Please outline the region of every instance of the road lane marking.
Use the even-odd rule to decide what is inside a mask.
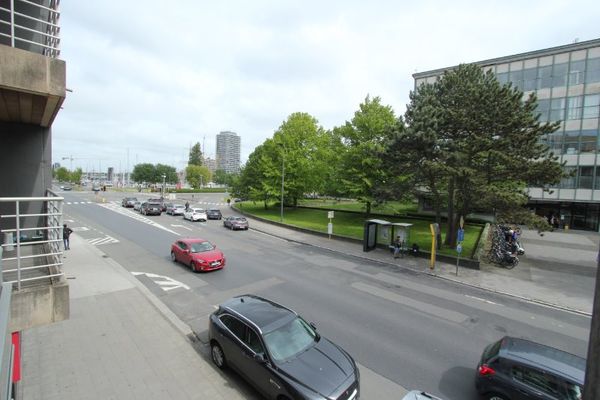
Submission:
[[[182,288],[187,290],[191,290],[189,286],[181,282],[166,276],[158,275],[153,273],[139,272],[131,272],[131,274],[135,276],[144,275],[148,277],[164,291],[168,291],[173,290],[178,288]]]
[[[408,297],[400,295],[391,291],[387,290],[360,282],[356,282],[351,284],[352,287],[363,292],[406,306],[436,317],[442,319],[459,324],[464,322],[469,318],[467,315],[454,311],[423,302],[414,300]]]
[[[140,214],[135,213],[130,209],[122,207],[118,204],[112,203],[98,203],[98,205],[102,207],[128,217],[158,228],[179,236],[180,234],[150,219],[145,217]]]
[[[190,231],[192,231],[194,230],[190,228],[183,225],[171,224],[172,227],[178,227],[186,229]]]
[[[106,236],[98,238],[87,239],[88,242],[93,245],[100,246],[98,245],[119,243],[119,240],[112,237],[108,235],[106,235]]]
[[[503,306],[502,304],[496,303],[492,301],[481,298],[474,296],[469,295],[465,295],[465,297],[467,297],[473,299],[490,304],[495,305]]]

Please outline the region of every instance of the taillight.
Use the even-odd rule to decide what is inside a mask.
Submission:
[[[490,376],[495,374],[495,370],[487,365],[486,364],[482,364],[484,365],[479,366],[478,371],[480,376]]]

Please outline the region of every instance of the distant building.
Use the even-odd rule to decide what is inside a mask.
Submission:
[[[541,122],[561,121],[560,128],[542,139],[565,165],[565,169],[573,174],[553,187],[551,192],[544,192],[541,188],[531,187],[527,189],[530,197],[528,206],[541,216],[558,216],[562,226],[585,230],[600,231],[600,42],[600,38],[551,48],[476,62],[486,71],[491,70],[501,84],[510,82],[524,92],[525,99],[532,93],[536,94]],[[424,83],[433,83],[447,70],[455,67],[451,67],[413,74],[415,88]]]
[[[223,170],[228,173],[234,173],[239,171],[240,167],[240,156],[241,138],[236,133],[228,131],[221,131],[216,137],[217,141],[216,146],[216,163],[217,169]]]
[[[207,167],[211,173],[214,173],[217,169],[217,161],[214,159],[208,157],[203,160],[203,165]]]

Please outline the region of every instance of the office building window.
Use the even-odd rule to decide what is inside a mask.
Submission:
[[[579,166],[578,188],[587,189],[593,189],[593,178],[594,166],[584,166],[580,167]]]
[[[563,134],[563,132],[558,132],[556,133],[548,134],[546,138],[546,142],[548,146],[548,150],[554,153],[555,154],[562,154]]]
[[[600,166],[599,166],[595,168],[595,186],[594,186],[596,190],[599,190],[600,188]]]
[[[564,98],[556,98],[551,100],[550,115],[550,121],[557,121],[562,120],[564,119],[564,115],[566,99]]]
[[[508,83],[508,73],[497,73],[496,76],[496,78],[501,85]]]
[[[532,91],[537,89],[537,68],[532,68],[528,69],[523,70],[523,90],[526,91]]]
[[[582,115],[583,103],[583,96],[576,96],[567,98],[567,120],[581,119]]]
[[[519,90],[523,90],[523,70],[520,70],[516,71],[511,71],[509,74],[509,80],[512,82],[513,86],[519,88]]]
[[[552,67],[550,64],[549,66],[545,66],[541,67],[538,68],[537,76],[538,80],[538,89],[551,88],[552,86]]]
[[[540,118],[539,116],[541,122],[547,122],[549,117],[550,109],[550,99],[545,99],[543,100],[538,100],[537,102],[537,106],[536,110],[539,114],[540,112]]]
[[[591,118],[600,118],[600,94],[594,94],[592,95],[586,95],[584,99],[583,117],[584,119]]]
[[[576,177],[577,167],[564,167],[564,171],[568,174],[570,175],[562,179],[559,185],[560,188],[570,189],[574,189],[576,185]]]
[[[567,81],[568,63],[562,63],[560,64],[556,64],[553,66],[552,81],[552,87],[563,87],[567,85]]]
[[[573,61],[570,63],[569,80],[569,86],[572,86],[584,83],[585,61],[582,60],[578,61]]]
[[[585,129],[581,131],[580,152],[584,153],[596,153],[598,146],[598,129]]]
[[[566,131],[564,138],[564,154],[578,154],[579,150],[579,139],[580,131],[579,130],[575,131]]]
[[[591,83],[600,82],[600,58],[594,58],[592,59],[588,59],[586,63],[586,83]]]

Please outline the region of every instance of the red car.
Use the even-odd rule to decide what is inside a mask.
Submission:
[[[177,240],[171,247],[171,260],[174,262],[180,262],[189,266],[194,272],[199,271],[206,271],[220,269],[224,267],[226,261],[223,253],[219,250],[211,242],[198,238],[187,238]]]

